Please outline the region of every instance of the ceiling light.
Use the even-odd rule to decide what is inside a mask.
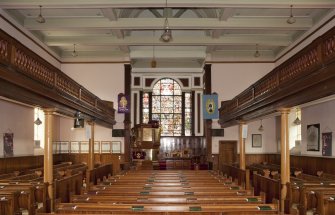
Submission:
[[[42,7],[40,4],[39,9],[40,7],[40,12],[36,19],[37,22],[40,23],[45,23],[45,19],[42,15]]]
[[[258,129],[259,132],[263,132],[264,130],[264,128],[262,124],[262,120],[261,119],[261,124],[259,128]]]
[[[257,58],[260,57],[260,53],[258,48],[258,44],[256,44],[256,50],[254,54],[254,58],[255,57]]]
[[[169,26],[167,14],[166,12],[166,16],[163,29],[164,29],[164,31],[162,35],[161,36],[161,40],[164,42],[168,42],[172,40],[172,34],[171,30]],[[165,10],[167,10],[167,0],[166,1],[166,5]]]
[[[290,24],[294,24],[296,21],[295,17],[293,15],[293,5],[290,5],[290,16],[287,20],[287,23]]]
[[[73,57],[77,57],[78,55],[78,53],[76,51],[76,44],[73,44],[73,52],[71,54]]]

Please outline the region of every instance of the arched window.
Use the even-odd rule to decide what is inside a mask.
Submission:
[[[189,92],[182,92],[181,86],[177,82],[172,79],[168,78],[164,78],[156,82],[152,89],[152,93],[144,93],[142,98],[143,108],[142,117],[143,123],[146,123],[150,120],[158,120],[162,129],[161,136],[190,136],[191,134],[192,123],[191,116],[192,118],[191,110],[192,112],[191,106],[192,102],[191,97],[192,94]]]

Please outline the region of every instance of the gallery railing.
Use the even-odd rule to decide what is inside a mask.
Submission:
[[[249,110],[254,110],[265,104],[266,106],[265,100],[272,98],[272,103],[275,96],[277,100],[284,98],[290,94],[295,93],[304,87],[297,87],[301,81],[308,77],[315,75],[314,82],[323,81],[326,77],[322,76],[316,77],[317,73],[322,69],[335,61],[335,28],[333,28],[315,40],[309,45],[289,59],[277,67],[269,73],[231,100],[221,102],[220,117],[219,123],[222,125],[232,120],[243,119],[243,115]],[[290,90],[285,91],[289,86]],[[265,102],[262,105],[261,102]]]
[[[73,101],[80,101],[84,107],[105,116],[110,119],[110,122],[114,121],[115,117],[115,111],[111,102],[107,102],[102,100],[89,91],[58,69],[53,66],[41,57],[1,30],[0,31],[0,65],[2,65],[9,70],[13,71],[11,76],[9,72],[6,77],[0,77],[9,80],[14,80],[14,72],[17,72],[27,78],[38,82],[47,88],[56,91],[58,95],[62,96]]]

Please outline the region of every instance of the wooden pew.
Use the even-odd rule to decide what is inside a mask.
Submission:
[[[227,174],[227,176],[231,176],[232,178],[232,180],[237,180],[238,184],[244,187],[246,188],[244,189],[250,189],[250,171],[249,169],[243,170],[235,166],[225,164],[222,165],[222,170],[223,174]]]
[[[102,203],[98,204],[80,203],[62,203],[56,206],[56,214],[62,213],[65,214],[78,214],[83,213],[102,214],[130,214],[134,213],[137,214],[140,212],[147,212],[152,214],[157,213],[179,214],[183,214],[186,212],[195,212],[200,211],[202,214],[207,212],[211,212],[215,214],[278,214],[278,208],[277,204],[258,204],[229,205],[231,204],[225,205],[191,204],[192,205],[161,205],[151,204],[144,205],[138,204],[134,205],[122,204],[106,204]],[[260,208],[266,209],[262,211]]]
[[[57,201],[64,202],[69,202],[70,200],[70,196],[74,194],[78,194],[77,195],[81,194],[83,185],[83,180],[82,173],[79,173],[59,179],[56,179],[54,182],[55,198],[59,200]]]
[[[318,202],[317,203],[316,213],[320,215],[335,214],[335,194],[334,190],[323,190],[321,191],[319,190],[315,192],[316,197]]]
[[[0,193],[0,214],[7,215],[16,214],[20,214],[21,212],[19,208],[19,191],[5,191],[1,190]]]

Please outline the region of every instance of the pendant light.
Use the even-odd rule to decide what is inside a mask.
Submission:
[[[77,57],[78,55],[78,53],[76,51],[76,44],[73,44],[73,52],[71,54],[73,57]]]
[[[170,42],[172,39],[172,33],[170,27],[169,28],[168,17],[167,13],[166,11],[166,15],[164,23],[164,28],[163,26],[164,31],[162,35],[161,36],[161,40],[164,42]],[[167,0],[166,1],[165,11],[166,9],[167,11]]]
[[[290,5],[290,16],[287,20],[287,23],[290,24],[294,24],[296,21],[295,17],[293,15],[293,5]]]
[[[42,122],[39,117],[39,109],[38,107],[37,114],[37,118],[34,122],[34,124],[38,126],[42,124]]]
[[[45,19],[42,15],[42,6],[41,5],[39,6],[40,12],[38,16],[37,15],[36,21],[39,23],[45,23]]]
[[[297,125],[301,125],[301,121],[299,117],[299,110],[297,107],[296,112],[296,118],[293,122],[293,124]]]
[[[261,123],[259,128],[258,129],[259,132],[263,132],[264,130],[264,128],[262,124],[262,120],[261,119]]]
[[[260,57],[260,52],[259,51],[258,44],[256,44],[256,50],[254,54],[255,59],[256,58]]]

